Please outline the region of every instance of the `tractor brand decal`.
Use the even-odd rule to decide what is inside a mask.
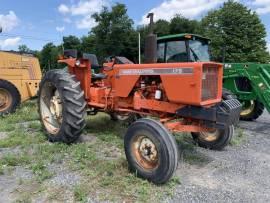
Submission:
[[[122,69],[119,71],[119,75],[189,75],[193,74],[194,70],[193,68],[189,67],[185,68],[159,68],[135,69]]]

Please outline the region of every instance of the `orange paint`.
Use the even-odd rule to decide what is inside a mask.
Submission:
[[[164,119],[173,117],[175,120],[175,114],[177,110],[188,105],[210,107],[221,101],[222,89],[222,78],[223,72],[221,64],[213,63],[209,62],[205,63],[188,63],[144,64],[123,64],[105,63],[102,69],[102,73],[107,75],[106,79],[99,80],[91,79],[91,65],[88,60],[80,60],[80,64],[76,59],[64,59],[59,61],[67,64],[69,72],[75,75],[77,79],[81,82],[81,87],[85,93],[85,98],[88,102],[89,108],[94,108],[100,111],[110,112],[115,111],[141,113],[144,115],[153,115],[161,117]],[[164,125],[172,131],[183,132],[183,131],[192,132],[208,131],[209,129],[204,128],[199,121],[192,121],[192,118],[190,123],[185,123],[181,121],[173,122],[165,122]],[[157,90],[161,92],[161,99],[154,98]],[[144,85],[149,79],[153,80],[150,84]],[[211,83],[207,82],[212,79]]]

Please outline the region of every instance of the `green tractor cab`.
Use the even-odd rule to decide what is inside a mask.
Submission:
[[[157,38],[157,62],[160,63],[164,63],[185,62],[205,62],[210,61],[210,57],[209,44],[210,40],[206,38],[199,35],[189,34],[179,34],[175,35],[171,35]]]

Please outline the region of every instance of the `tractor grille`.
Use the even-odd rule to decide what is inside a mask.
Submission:
[[[203,69],[202,87],[202,101],[210,100],[212,99],[216,99],[218,95],[218,67],[216,66],[211,66],[207,65],[209,66],[204,66]]]

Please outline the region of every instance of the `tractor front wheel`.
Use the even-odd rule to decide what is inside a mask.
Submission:
[[[124,139],[124,143],[126,156],[128,162],[131,170],[137,174],[138,176],[146,179],[156,184],[160,184],[165,183],[171,178],[175,171],[177,167],[178,161],[178,150],[177,145],[174,138],[162,124],[154,120],[144,118],[146,119],[141,119],[135,122],[129,127]]]
[[[81,83],[76,80],[75,76],[71,75],[63,70],[54,70],[47,72],[41,82],[38,97],[38,107],[42,125],[45,130],[49,140],[53,142],[57,142],[72,143],[76,141],[80,136],[85,125],[85,120],[86,110],[85,112],[86,103],[84,97],[84,93],[81,89],[80,84]]]
[[[250,121],[256,120],[258,118],[263,114],[264,109],[264,105],[260,102],[257,100],[252,100],[248,101],[243,101],[242,103],[243,105],[242,110],[240,114],[240,118],[241,120]]]
[[[230,142],[234,133],[234,126],[232,125],[230,126],[229,126],[225,129],[216,129],[211,132],[207,132],[193,133],[192,134],[193,139],[197,142],[200,147],[216,150],[221,150],[227,146]]]

